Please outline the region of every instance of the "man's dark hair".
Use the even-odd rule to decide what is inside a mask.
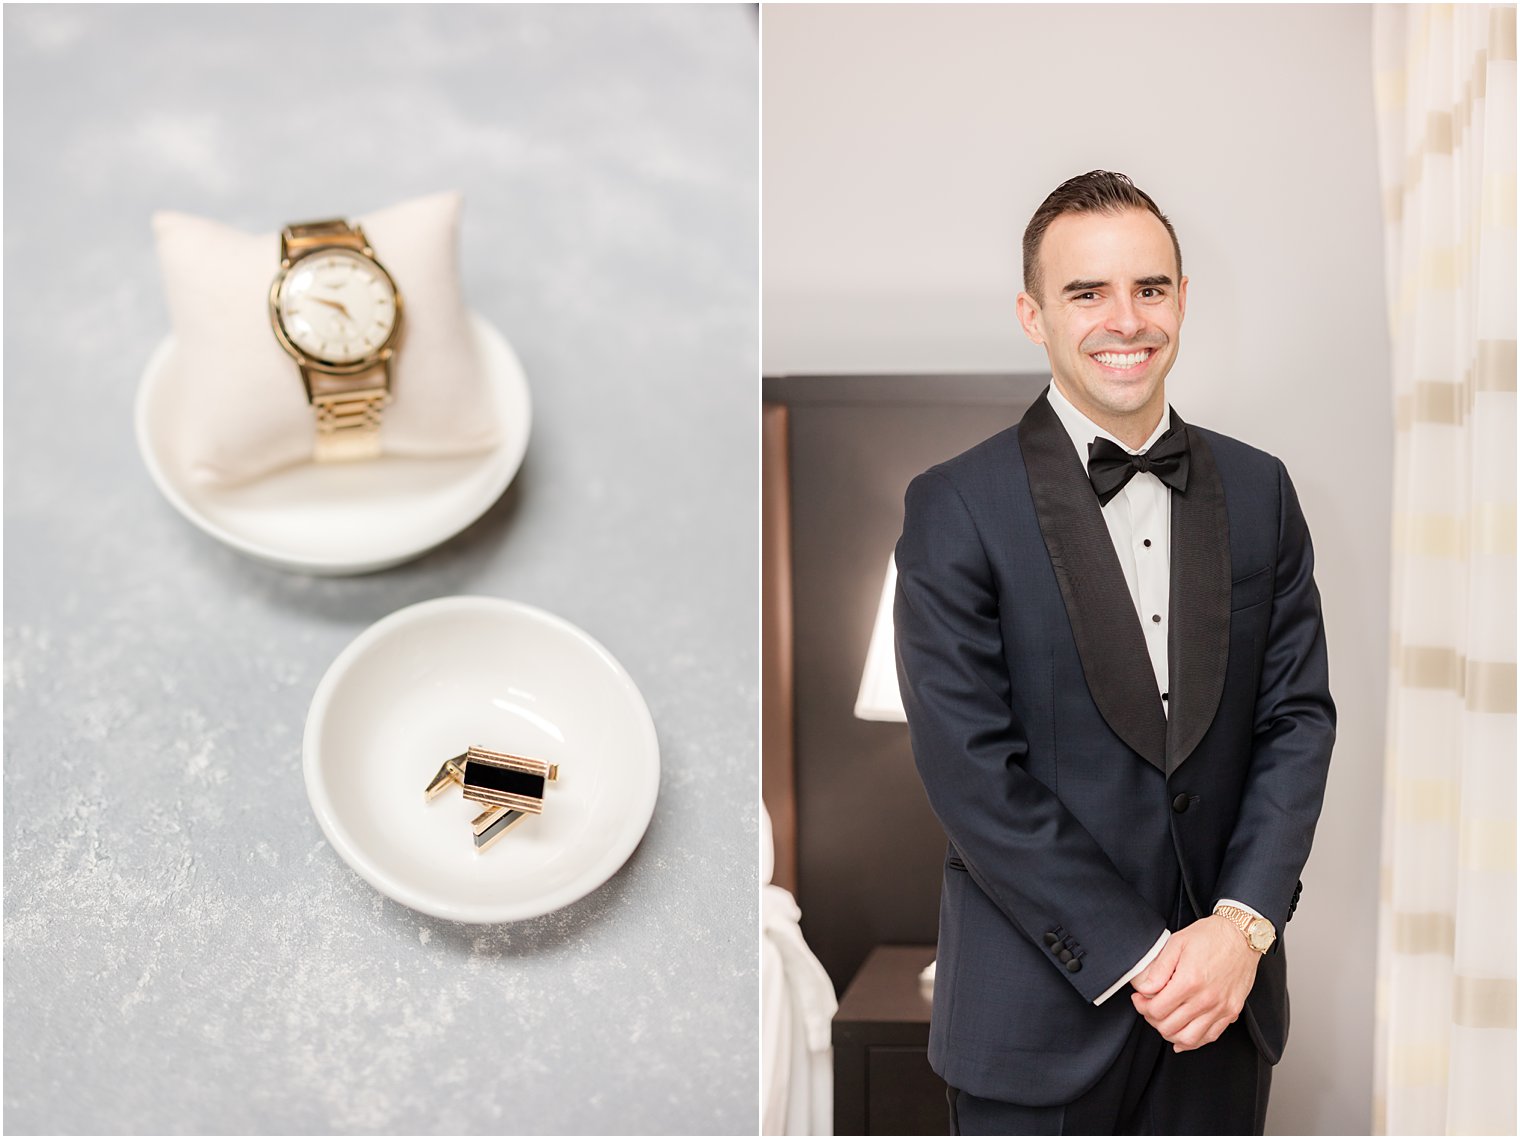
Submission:
[[[1044,303],[1041,291],[1043,285],[1038,258],[1041,243],[1048,227],[1059,215],[1075,213],[1098,213],[1117,214],[1128,209],[1145,209],[1160,220],[1171,237],[1176,257],[1179,286],[1181,275],[1181,247],[1171,223],[1151,198],[1122,173],[1095,170],[1067,180],[1047,197],[1031,218],[1023,236],[1023,274],[1025,290],[1040,304]]]

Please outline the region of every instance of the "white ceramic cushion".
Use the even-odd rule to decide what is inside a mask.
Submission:
[[[268,292],[279,262],[279,232],[254,235],[212,220],[170,211],[158,211],[152,218],[175,342],[172,366],[182,371],[177,386],[182,395],[173,430],[192,479],[209,486],[234,486],[311,459],[316,426],[294,361],[278,346],[268,316]],[[387,409],[381,433],[385,454],[406,457],[442,457],[475,453],[492,447],[501,436],[460,288],[457,255],[461,195],[449,191],[417,199],[357,217],[377,257],[394,278],[403,300],[403,327],[392,369],[393,402]]]

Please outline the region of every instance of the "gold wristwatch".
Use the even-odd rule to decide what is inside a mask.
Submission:
[[[1214,908],[1213,913],[1224,918],[1242,931],[1251,949],[1259,954],[1265,954],[1276,940],[1276,933],[1271,921],[1239,908],[1221,904]]]
[[[269,292],[270,319],[278,342],[295,360],[316,419],[315,460],[324,462],[371,458],[381,454],[381,415],[391,398],[391,366],[401,325],[402,299],[390,275],[377,259],[361,228],[340,218],[288,225],[281,233],[280,266]]]

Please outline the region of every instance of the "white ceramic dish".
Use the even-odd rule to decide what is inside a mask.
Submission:
[[[288,570],[319,575],[356,574],[381,570],[420,556],[471,525],[499,498],[520,467],[530,434],[531,404],[525,373],[505,338],[477,313],[471,313],[471,323],[505,435],[496,448],[483,454],[447,459],[382,458],[356,466],[302,464],[241,487],[218,489],[194,483],[174,447],[170,428],[178,372],[168,366],[174,350],[173,337],[165,337],[151,356],[138,387],[135,416],[138,445],[152,478],[170,503],[200,529],[248,556]]]
[[[647,828],[658,792],[659,758],[655,727],[641,695],[621,664],[584,631],[543,610],[501,599],[461,596],[423,602],[395,612],[368,628],[339,655],[316,688],[303,737],[303,767],[308,797],[328,842],[353,869],[382,893],[420,912],[460,922],[495,923],[539,916],[574,902],[606,882],[630,856]],[[482,809],[451,787],[427,802],[423,790],[444,760],[474,745],[559,763],[559,779],[546,787],[544,814],[528,817],[490,848],[477,854],[469,822]]]

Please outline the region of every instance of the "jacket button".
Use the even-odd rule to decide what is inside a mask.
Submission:
[[[1054,932],[1047,932],[1044,936],[1044,941],[1046,945],[1052,948],[1058,944],[1060,939]]]
[[[1075,955],[1069,949],[1063,948],[1058,953],[1059,960],[1064,964],[1070,963]]]
[[[1173,810],[1177,813],[1183,813],[1188,809],[1189,803],[1189,795],[1182,793],[1176,796],[1172,802]]]
[[[1080,971],[1081,965],[1081,961],[1078,959],[1074,959],[1068,962],[1067,962],[1065,966],[1068,972],[1073,973]]]

